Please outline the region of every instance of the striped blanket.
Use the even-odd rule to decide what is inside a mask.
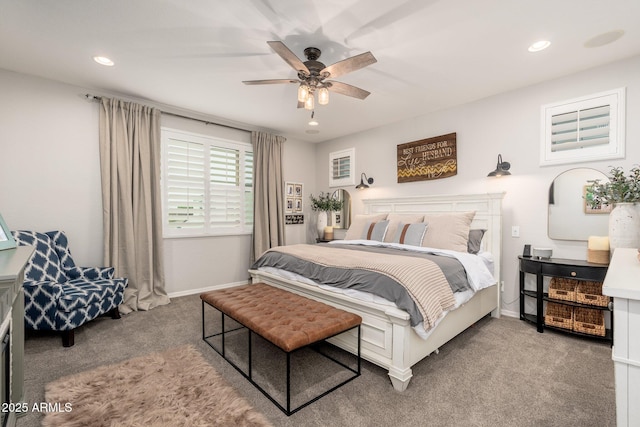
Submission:
[[[317,264],[328,267],[348,269],[359,269],[376,272],[387,276],[403,286],[414,300],[423,318],[425,331],[432,328],[440,316],[446,311],[452,309],[455,305],[454,295],[440,267],[432,261],[416,257],[365,252],[319,245],[309,245],[301,244],[273,248],[269,250],[286,254]]]

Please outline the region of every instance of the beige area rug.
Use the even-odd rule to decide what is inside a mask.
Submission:
[[[213,369],[193,346],[189,345],[107,366],[59,379],[46,385],[45,390],[46,402],[59,405],[60,411],[47,414],[43,421],[43,426],[164,426],[271,426],[262,414],[258,413]]]

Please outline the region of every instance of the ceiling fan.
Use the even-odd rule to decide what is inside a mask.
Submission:
[[[328,105],[329,91],[364,100],[371,92],[348,84],[328,79],[338,77],[365,67],[378,61],[370,51],[343,60],[327,66],[317,60],[321,55],[321,50],[310,46],[303,51],[307,61],[302,62],[282,41],[268,41],[269,46],[298,73],[298,79],[276,79],[243,81],[244,84],[250,85],[273,84],[299,84],[298,93],[298,108],[304,108],[308,110],[314,110],[314,95],[317,91],[319,105]]]

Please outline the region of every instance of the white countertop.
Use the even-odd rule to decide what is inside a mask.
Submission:
[[[629,299],[640,300],[640,262],[638,259],[638,250],[631,248],[616,248],[607,272],[602,290],[603,294],[609,296]]]

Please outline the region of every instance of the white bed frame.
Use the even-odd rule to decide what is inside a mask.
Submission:
[[[492,253],[494,260],[494,273],[496,284],[478,292],[464,305],[446,315],[426,340],[419,337],[410,325],[408,313],[395,307],[384,306],[355,299],[340,293],[325,290],[318,287],[286,279],[259,270],[250,270],[254,283],[263,282],[328,304],[359,315],[363,318],[361,344],[362,358],[387,369],[394,389],[404,392],[412,376],[411,367],[489,313],[496,317],[500,317],[500,283],[502,200],[504,193],[467,195],[445,195],[363,200],[366,213],[439,213],[477,211],[470,228],[487,229],[483,241],[483,249]],[[353,353],[357,351],[357,336],[353,333],[346,333],[330,339],[333,344]]]

